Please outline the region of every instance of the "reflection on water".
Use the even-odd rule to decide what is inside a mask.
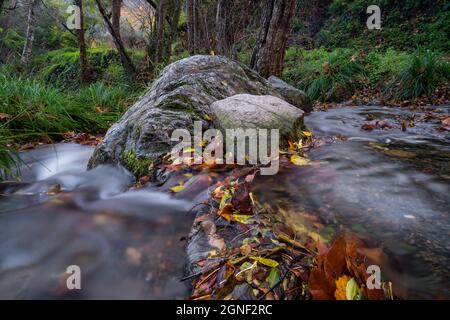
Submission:
[[[450,161],[450,138],[448,133],[441,133],[436,130],[436,126],[430,123],[421,123],[403,133],[400,129],[363,131],[359,128],[369,113],[382,118],[394,118],[404,111],[372,107],[346,108],[314,113],[307,118],[306,123],[316,135],[328,137],[343,135],[347,137],[348,141],[338,141],[311,151],[311,159],[323,161],[320,166],[297,167],[294,172],[281,172],[279,176],[258,178],[255,193],[259,199],[280,207],[317,214],[325,224],[324,232],[335,234],[345,230],[350,230],[365,238],[378,242],[391,259],[382,269],[383,275],[393,281],[395,287],[407,298],[427,298],[440,297],[450,298],[450,221],[449,217],[450,207]]]
[[[84,171],[93,148],[72,144],[59,144],[52,147],[41,148],[22,154],[27,166],[22,169],[24,180],[29,182],[0,184],[0,294],[0,298],[80,298],[84,299],[103,298],[141,299],[182,298],[188,295],[188,288],[179,280],[183,275],[185,244],[179,240],[189,233],[193,217],[186,215],[191,206],[190,202],[171,198],[167,194],[144,189],[125,192],[134,181],[129,173],[122,169],[106,166],[89,171]],[[66,285],[66,268],[70,265],[79,265],[82,273],[82,290],[68,291]]]

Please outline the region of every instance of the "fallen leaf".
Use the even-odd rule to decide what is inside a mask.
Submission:
[[[235,214],[233,214],[232,218],[236,221],[241,223],[244,224],[248,224],[249,222],[248,220],[254,216],[250,215],[236,214]]]
[[[292,155],[290,159],[291,163],[298,166],[303,166],[309,164],[310,160],[306,158],[302,157],[298,155]]]
[[[178,193],[184,190],[185,188],[184,184],[182,183],[180,183],[180,184],[169,189],[173,192],[176,193]]]
[[[387,155],[404,158],[412,158],[416,156],[416,154],[412,152],[408,151],[401,150],[397,149],[390,149],[388,150],[383,150],[383,153],[387,154]]]
[[[4,113],[0,113],[0,120],[3,120],[11,118],[11,115]]]
[[[240,247],[240,252],[242,255],[246,255],[246,256],[250,254],[252,250],[252,248],[249,244],[245,244]]]
[[[135,248],[131,247],[128,247],[126,250],[126,259],[129,264],[135,266],[139,266],[141,263],[142,253],[141,255],[140,251]]]
[[[346,275],[344,275],[340,277],[335,281],[336,288],[335,295],[335,299],[338,300],[347,300],[347,285],[350,280],[350,279],[354,279]]]
[[[276,268],[272,268],[269,274],[269,275],[266,280],[268,283],[270,288],[274,287],[278,282],[280,279],[280,273],[278,269]]]
[[[359,300],[360,293],[360,289],[355,279],[353,278],[352,278],[347,282],[346,287],[346,299],[349,300]]]
[[[232,205],[228,203],[221,209],[220,208],[217,214],[221,217],[228,221],[231,221],[234,209]]]
[[[253,256],[255,257],[250,257],[251,259],[256,261],[260,263],[269,267],[275,268],[280,264],[276,261],[271,259],[265,258],[258,256]]]

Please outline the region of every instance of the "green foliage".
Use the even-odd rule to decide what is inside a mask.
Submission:
[[[6,176],[10,175],[14,176],[17,171],[13,169],[19,169],[20,160],[16,152],[9,147],[10,143],[11,142],[9,138],[5,137],[5,133],[4,130],[0,129],[0,181],[6,179]]]
[[[71,48],[66,48],[49,52],[36,58],[35,67],[39,70],[38,77],[42,78],[44,82],[53,84],[63,88],[68,88],[72,89],[79,86],[79,79],[81,78],[79,62],[79,51]],[[97,48],[88,50],[88,60],[93,72],[93,81],[101,81],[108,84],[117,84],[121,85],[126,84],[129,80],[124,71],[121,65],[119,57],[116,51],[108,48]],[[143,59],[143,53],[136,51],[131,51],[131,59],[137,64]]]
[[[413,50],[419,46],[427,46],[430,50],[445,52],[450,51],[450,41],[448,36],[450,32],[450,12],[445,0],[401,0],[397,1],[385,0],[375,0],[369,3],[380,7],[382,12],[382,30],[368,30],[366,23],[368,16],[366,9],[369,4],[366,0],[355,0],[349,1],[333,0],[329,8],[325,25],[317,36],[317,45],[335,48],[344,46],[362,49],[383,49],[394,48],[398,50]]]
[[[320,49],[303,52],[293,49],[288,50],[286,56],[290,65],[294,67],[285,71],[284,78],[289,82],[306,91],[311,98],[315,100],[328,101],[335,101],[340,100],[352,94],[356,88],[360,87],[364,80],[364,70],[361,57],[357,57],[352,50],[340,49],[330,52],[320,47]]]
[[[445,61],[439,53],[428,50],[419,49],[415,53],[411,53],[389,49],[385,51],[372,51],[368,54],[352,49],[336,49],[330,52],[322,48],[307,51],[296,48],[289,48],[286,52],[286,60],[283,78],[289,83],[307,92],[311,99],[325,101],[341,101],[348,98],[359,88],[380,89],[384,92],[384,97],[404,100],[418,97],[424,94],[431,96],[436,88],[448,81],[450,73],[449,63]]]
[[[2,47],[3,45],[2,51],[9,51],[18,54],[20,54],[22,49],[25,42],[25,38],[14,29],[12,28],[11,28],[6,31],[1,32],[0,35],[0,47]]]
[[[398,99],[413,99],[425,94],[430,98],[437,87],[449,78],[450,72],[450,64],[444,61],[439,54],[428,50],[418,49],[411,57],[408,62],[394,78],[386,88],[386,93],[388,96],[392,96]]]
[[[117,86],[111,87],[97,83],[77,91],[69,93],[35,80],[26,79],[9,75],[1,71],[0,78],[0,112],[7,115],[7,119],[0,122],[0,127],[5,137],[10,137],[12,141],[20,143],[30,139],[38,139],[43,137],[58,138],[64,133],[69,131],[84,132],[97,132],[109,127],[112,121],[116,120],[119,116],[132,101],[135,96],[129,88]]]
[[[365,66],[368,79],[370,85],[375,86],[381,81],[385,81],[389,80],[392,76],[397,74],[406,66],[408,62],[411,57],[411,54],[404,52],[400,52],[390,48],[385,52],[375,51],[371,51],[367,56],[367,62]]]

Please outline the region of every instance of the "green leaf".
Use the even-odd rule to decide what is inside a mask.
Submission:
[[[280,273],[278,269],[276,268],[272,268],[269,275],[266,280],[268,283],[270,288],[274,287],[276,285],[280,278]]]

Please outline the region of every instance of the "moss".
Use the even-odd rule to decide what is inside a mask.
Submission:
[[[153,165],[153,161],[148,158],[138,157],[133,150],[125,150],[122,154],[122,161],[125,167],[129,170],[138,178],[150,174],[152,170]]]

